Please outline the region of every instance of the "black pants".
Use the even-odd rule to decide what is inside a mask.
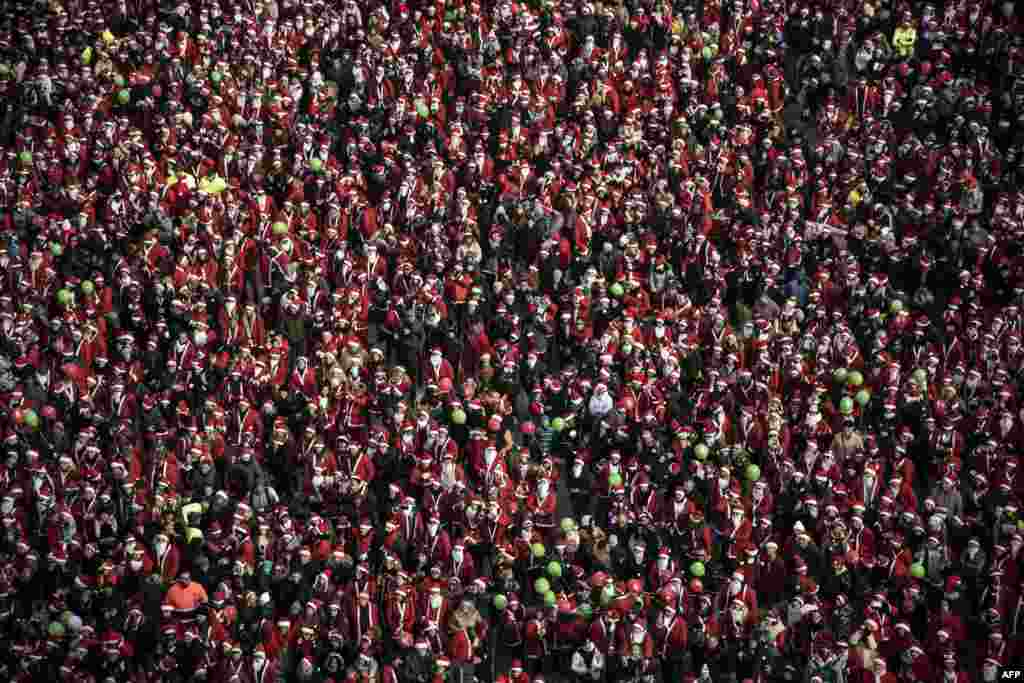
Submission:
[[[474,683],[476,665],[472,663],[466,663],[453,666],[448,679],[449,683]]]
[[[682,680],[683,675],[692,671],[692,661],[688,652],[683,655],[666,658],[662,663],[662,680],[666,683],[677,683]]]
[[[526,666],[531,679],[541,675],[546,679],[554,672],[554,655],[550,653],[546,655],[538,657],[527,657]]]

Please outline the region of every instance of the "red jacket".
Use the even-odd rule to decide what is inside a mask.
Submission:
[[[407,632],[411,633],[415,624],[416,616],[416,611],[414,602],[408,599],[401,605],[397,600],[389,600],[385,608],[385,620],[388,626],[393,633]]]
[[[180,559],[180,552],[177,547],[173,545],[169,545],[163,556],[156,558],[156,563],[162,578],[165,583],[169,583],[173,581],[177,578]]]
[[[450,363],[446,360],[442,359],[441,363],[436,369],[428,362],[424,363],[422,370],[422,374],[428,384],[430,383],[439,384],[442,379],[446,378],[453,382],[455,378],[454,370]]]
[[[772,598],[771,603],[783,595],[787,578],[787,571],[785,562],[780,556],[772,560],[765,556],[758,556],[757,561],[755,587],[758,593],[765,597]]]
[[[523,636],[522,621],[516,615],[513,610],[505,610],[502,620],[498,626],[500,631],[503,644],[509,647],[517,647],[521,645]]]
[[[723,535],[732,541],[726,548],[726,556],[731,560],[735,560],[738,553],[749,544],[752,534],[752,528],[749,519],[744,518],[737,527],[731,519],[726,521],[723,525]]]
[[[688,626],[684,617],[677,614],[667,626],[658,625],[655,629],[656,649],[657,655],[661,658],[670,658],[674,656],[681,656],[687,647]]]
[[[603,616],[591,623],[589,637],[593,641],[600,652],[607,655],[612,649],[612,645],[620,639],[616,638],[623,628],[620,622],[613,624]]]
[[[865,527],[860,532],[851,530],[848,540],[848,544],[851,550],[857,551],[861,561],[873,563],[875,552],[875,535],[873,530]]]
[[[555,525],[555,520],[557,497],[553,492],[549,492],[544,500],[539,500],[538,495],[531,495],[527,501],[527,509],[532,513],[535,525],[543,527],[551,527]]]
[[[636,648],[639,647],[639,656],[648,660],[654,658],[654,641],[649,633],[645,633],[642,643],[634,644],[631,638],[623,638],[619,650],[618,654],[623,657],[632,657],[637,656]]]
[[[526,623],[525,631],[526,641],[526,653],[528,657],[540,657],[549,654],[549,649],[547,635],[548,625],[544,619],[534,617]]]
[[[366,607],[367,614],[363,614],[364,610],[356,604],[350,608],[349,613],[350,638],[352,642],[359,643],[361,638],[365,635],[371,635],[375,629],[383,626],[380,619],[379,610],[375,604],[371,603]]]
[[[469,553],[464,552],[462,560],[457,570],[456,570],[454,558],[450,556],[446,566],[445,576],[458,578],[462,586],[468,586],[476,580],[477,574],[473,558]]]
[[[442,530],[438,530],[437,534],[431,539],[424,527],[424,533],[419,537],[415,541],[418,552],[426,555],[428,562],[435,563],[443,563],[447,561],[451,554],[452,545],[448,533]]]
[[[473,660],[475,647],[472,639],[466,629],[459,629],[452,634],[449,640],[448,646],[449,656],[453,664],[462,664],[471,662]]]

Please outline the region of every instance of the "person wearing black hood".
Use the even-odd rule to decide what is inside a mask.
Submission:
[[[279,604],[288,604],[292,606],[293,613],[297,605],[300,615],[302,607],[312,596],[312,592],[310,584],[303,580],[303,573],[301,569],[294,566],[287,576],[287,580],[278,586],[274,593],[278,598]],[[293,614],[293,618],[298,615]]]
[[[200,459],[198,466],[191,470],[189,477],[189,485],[194,497],[200,500],[211,500],[214,493],[222,488],[222,483],[218,472],[214,465],[212,457],[204,454]]]
[[[257,485],[263,485],[266,479],[263,469],[255,460],[254,451],[251,447],[242,446],[239,459],[230,469],[227,478],[228,484],[246,496],[252,492]]]

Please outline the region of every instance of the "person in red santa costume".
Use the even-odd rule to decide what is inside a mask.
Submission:
[[[447,637],[445,626],[449,610],[448,599],[444,596],[440,585],[433,585],[425,592],[423,609],[419,610],[421,615],[420,620],[420,629],[423,638],[427,640],[433,652],[437,654],[444,651]]]
[[[464,680],[471,680],[475,665],[480,662],[480,651],[487,638],[487,625],[476,608],[470,600],[465,600],[450,617],[448,626],[449,630],[448,649],[449,656],[454,666],[460,670],[456,672],[456,679],[461,675]]]
[[[620,644],[618,652],[619,658],[618,673],[626,679],[635,680],[641,677],[653,676],[656,672],[658,663],[655,654],[655,643],[645,624],[641,621],[635,621],[631,626],[628,636]]]
[[[451,363],[444,358],[440,347],[433,347],[421,372],[420,377],[424,384],[434,384],[440,386],[442,379],[446,379],[450,382],[454,382],[455,378],[455,373]]]
[[[943,659],[939,668],[940,670],[935,679],[936,683],[968,683],[971,679],[958,660],[955,654],[951,652],[944,653]]]
[[[356,601],[350,610],[349,619],[350,632],[349,636],[352,642],[360,642],[364,636],[368,636],[375,641],[382,626],[378,606],[370,601],[370,593],[366,590],[359,590]]]
[[[172,543],[166,534],[161,533],[156,536],[153,549],[156,566],[165,585],[170,585],[177,577],[180,564],[180,551],[176,544]]]
[[[752,485],[749,496],[745,496],[744,507],[750,511],[750,523],[752,527],[756,527],[762,517],[770,517],[774,509],[774,497],[768,488],[768,483],[760,479]]]
[[[543,478],[537,481],[535,492],[527,498],[526,507],[533,518],[535,529],[546,539],[550,539],[555,530],[555,521],[557,497],[551,490],[551,479]]]
[[[525,624],[525,649],[528,668],[536,675],[543,671],[550,670],[551,653],[549,632],[551,625],[547,616],[543,611],[538,609]]]
[[[474,457],[472,463],[472,469],[475,479],[487,487],[494,486],[501,486],[508,481],[509,477],[505,460],[498,457],[498,448],[492,443],[488,441],[479,454]]]
[[[674,680],[685,670],[686,666],[688,627],[685,616],[678,611],[673,605],[669,604],[663,608],[654,630],[655,646],[655,651],[664,668],[665,680]]]
[[[733,497],[739,498],[740,494],[739,482],[732,474],[731,468],[723,465],[718,472],[718,477],[712,481],[711,491],[708,501],[708,519],[714,523],[730,523],[732,518],[731,511],[736,508],[739,501],[734,502]]]
[[[750,613],[756,612],[758,603],[757,595],[752,586],[748,585],[745,575],[740,571],[735,571],[726,584],[719,592],[716,598],[717,609],[724,612],[736,600],[742,601]]]
[[[410,588],[400,587],[386,597],[385,612],[384,616],[388,630],[396,639],[402,634],[411,634],[415,625],[417,616],[415,601],[409,597]]]
[[[275,660],[268,658],[268,654],[262,644],[258,644],[252,653],[250,664],[249,678],[252,683],[273,683],[278,679],[279,671],[278,663]]]
[[[740,550],[750,543],[753,529],[738,495],[732,495],[728,504],[728,516],[721,529],[721,541],[725,546],[723,555],[728,566],[735,567],[738,561]]]
[[[880,657],[876,657],[867,667],[860,670],[858,683],[898,683],[898,677],[894,672],[890,671],[884,658]]]
[[[458,541],[452,547],[450,556],[443,570],[445,575],[451,577],[458,578],[462,585],[467,586],[473,583],[476,579],[477,573],[474,561],[472,555],[466,552],[466,547],[463,541]]]

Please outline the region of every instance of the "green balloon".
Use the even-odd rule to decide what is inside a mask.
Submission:
[[[760,469],[756,464],[751,464],[746,467],[745,474],[748,481],[757,481],[760,477],[761,474]]]
[[[924,578],[926,574],[926,570],[923,564],[915,562],[911,565],[910,570],[910,574],[915,578]]]
[[[130,91],[126,89],[123,89],[118,92],[117,97],[119,103],[123,105],[129,103],[131,96]]]
[[[864,380],[862,373],[855,370],[848,373],[847,380],[848,384],[853,387],[857,387],[862,385]]]
[[[20,162],[25,165],[31,164],[33,160],[32,152],[26,151],[22,151],[18,156]]]
[[[318,158],[312,158],[309,163],[311,170],[315,173],[319,173],[322,169],[322,160]]]
[[[29,428],[34,429],[38,428],[39,424],[39,418],[36,412],[32,409],[26,409],[23,414],[23,418],[24,422]]]
[[[508,602],[507,597],[503,594],[498,594],[494,596],[493,602],[494,606],[498,611],[502,611],[506,609]]]
[[[464,425],[466,421],[467,417],[465,412],[461,408],[457,408],[452,411],[451,416],[452,423],[458,425]]]
[[[546,607],[554,607],[557,603],[557,598],[555,593],[549,590],[544,595],[544,603]]]
[[[574,530],[576,525],[574,520],[570,517],[566,517],[561,519],[560,527],[563,532],[569,532]]]
[[[838,368],[833,372],[833,377],[836,382],[841,384],[846,382],[848,374],[847,368]]]
[[[849,397],[844,397],[840,400],[839,407],[839,412],[844,415],[850,415],[854,409],[854,405],[852,399]]]
[[[690,572],[692,576],[699,578],[705,576],[705,568],[704,563],[699,561],[694,561],[690,566]]]
[[[867,405],[870,401],[871,395],[869,391],[865,389],[861,389],[855,394],[854,399],[856,403],[862,407]]]
[[[62,255],[63,251],[62,245],[56,242],[52,242],[50,246],[51,254],[58,257]]]
[[[612,296],[617,298],[622,297],[624,293],[624,289],[621,283],[615,282],[610,286],[609,290]]]
[[[562,573],[562,568],[560,562],[554,561],[549,562],[547,566],[547,573],[550,577],[555,578],[561,577]]]
[[[714,54],[710,46],[705,46],[702,51],[702,55],[705,60],[710,60]]]
[[[95,287],[94,283],[90,280],[86,280],[81,283],[81,289],[83,293],[88,295],[93,293],[95,291]]]
[[[623,480],[621,474],[617,473],[611,473],[609,476],[609,486],[613,488],[617,488],[623,484]]]
[[[282,221],[276,221],[272,226],[272,233],[276,236],[280,236],[284,235],[288,233],[288,224]]]
[[[540,577],[535,580],[534,587],[536,593],[542,595],[550,591],[550,584],[547,578],[543,577]]]
[[[565,426],[565,420],[560,417],[555,417],[551,422],[551,427],[555,432],[559,432],[563,430]]]
[[[60,305],[66,306],[70,304],[73,299],[73,295],[71,291],[67,289],[62,289],[57,292],[57,300]]]
[[[701,461],[705,460],[708,456],[709,452],[708,446],[702,443],[699,443],[694,448],[694,455],[697,459]]]
[[[544,545],[540,543],[535,543],[531,545],[531,549],[533,556],[537,558],[541,558],[545,556],[546,552]]]

